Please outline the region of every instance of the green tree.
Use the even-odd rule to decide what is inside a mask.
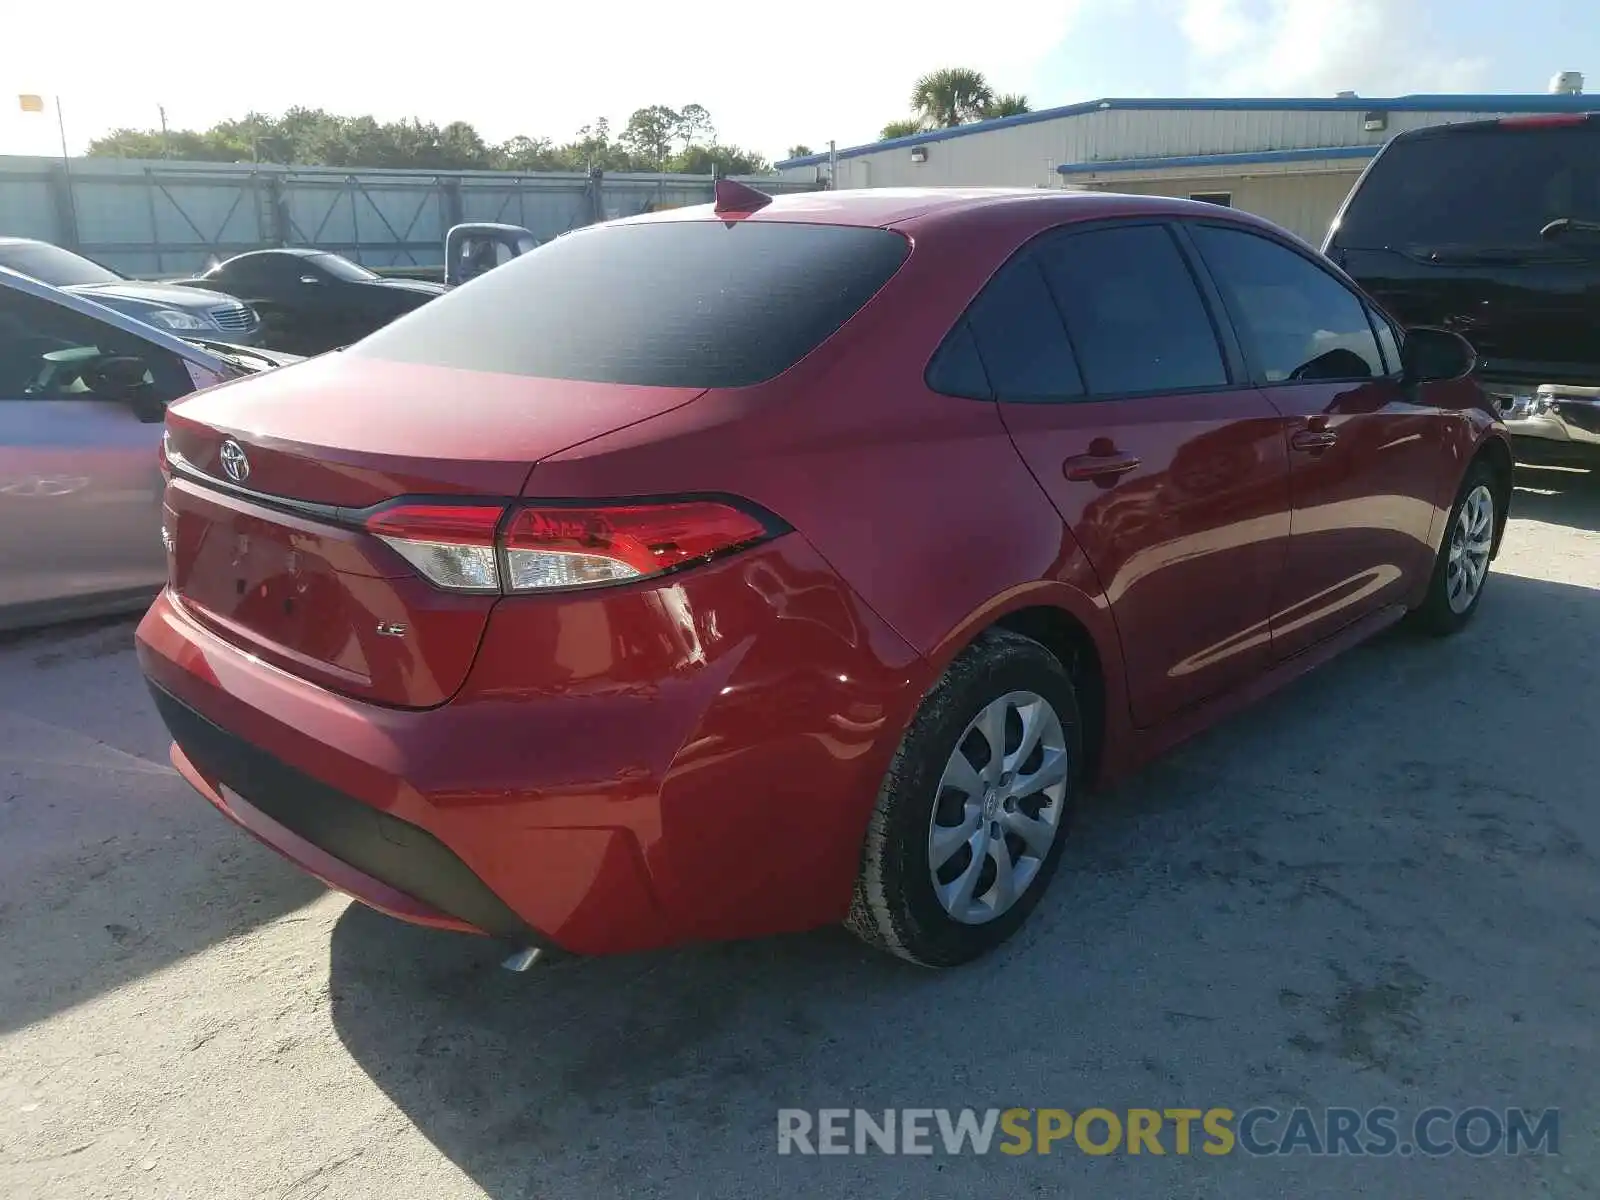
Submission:
[[[743,150],[736,146],[714,146],[694,145],[669,160],[667,169],[674,173],[687,174],[715,174],[724,176],[768,173],[772,167],[762,155]]]
[[[790,146],[785,157],[792,159],[811,156],[814,152],[808,145],[801,143]]]
[[[382,122],[371,116],[346,117],[319,109],[293,108],[278,116],[256,112],[221,122],[206,131],[116,129],[90,144],[91,156],[233,162],[255,161],[354,168],[450,169],[655,171],[734,174],[760,173],[770,169],[764,157],[736,146],[719,145],[709,111],[694,103],[677,110],[659,104],[636,111],[618,137],[604,116],[580,129],[572,139],[558,145],[550,139],[520,135],[491,146],[469,122],[455,121],[442,126],[417,119]]]
[[[717,138],[716,131],[708,111],[701,105],[692,103],[683,107],[678,113],[679,123],[678,133],[683,145],[684,150],[701,143],[715,145]]]
[[[494,149],[495,164],[499,169],[515,171],[542,171],[571,169],[571,164],[565,161],[548,138],[532,138],[520,135],[507,140]]]
[[[636,110],[630,117],[618,140],[626,150],[657,170],[663,170],[677,142],[684,139],[684,119],[681,113],[664,105],[654,105]]]
[[[927,124],[940,127],[954,127],[969,121],[981,119],[986,109],[995,99],[992,89],[981,72],[966,68],[943,68],[923,76],[915,84],[911,98],[912,109]]]
[[[992,119],[1022,115],[1030,112],[1031,108],[1025,95],[1019,93],[998,95],[984,107],[982,119]]]
[[[925,131],[925,127],[922,121],[915,119],[904,119],[889,122],[881,129],[880,140],[887,140],[914,135]]]

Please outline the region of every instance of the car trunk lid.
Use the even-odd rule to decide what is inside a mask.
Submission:
[[[492,504],[519,495],[533,462],[688,402],[700,391],[557,381],[347,359],[334,354],[212,389],[170,408],[167,435],[170,478],[165,501],[163,538],[168,547],[169,586],[184,608],[215,634],[273,665],[341,693],[394,706],[427,707],[446,701],[464,682],[498,592],[449,592],[432,586],[389,545],[363,528],[369,515],[399,497],[429,497],[446,504],[484,498]]]

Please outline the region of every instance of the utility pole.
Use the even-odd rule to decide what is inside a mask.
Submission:
[[[162,158],[170,158],[170,140],[168,126],[164,106],[158,104],[162,137]]]
[[[838,158],[835,140],[829,140],[829,190],[838,190],[838,180],[837,176]]]
[[[79,242],[79,232],[69,154],[64,127],[64,118],[59,93],[55,98],[57,111],[65,189],[71,228],[72,245],[75,249]]]

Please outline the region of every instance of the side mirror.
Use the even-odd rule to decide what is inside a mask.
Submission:
[[[1450,381],[1462,378],[1472,373],[1477,364],[1477,352],[1465,338],[1448,330],[1426,327],[1407,329],[1401,353],[1404,381],[1409,384]]]
[[[92,394],[98,398],[129,404],[140,421],[153,424],[164,419],[165,405],[160,399],[152,382],[150,368],[143,359],[131,355],[105,357],[83,371],[82,380]]]

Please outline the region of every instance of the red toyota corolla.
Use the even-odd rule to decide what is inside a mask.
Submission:
[[[1105,194],[932,190],[766,196],[726,184],[712,206],[611,223],[558,238],[339,352],[197,395],[168,414],[165,526],[170,584],[139,627],[139,654],[186,778],[221,810],[310,872],[388,914],[532,947],[598,954],[846,923],[868,941],[924,965],[959,964],[1002,942],[1033,909],[1056,867],[1078,789],[1113,776],[1404,616],[1446,634],[1473,615],[1505,522],[1512,466],[1504,430],[1472,379],[1472,348],[1441,330],[1402,331],[1327,260],[1262,220],[1200,203]]]

